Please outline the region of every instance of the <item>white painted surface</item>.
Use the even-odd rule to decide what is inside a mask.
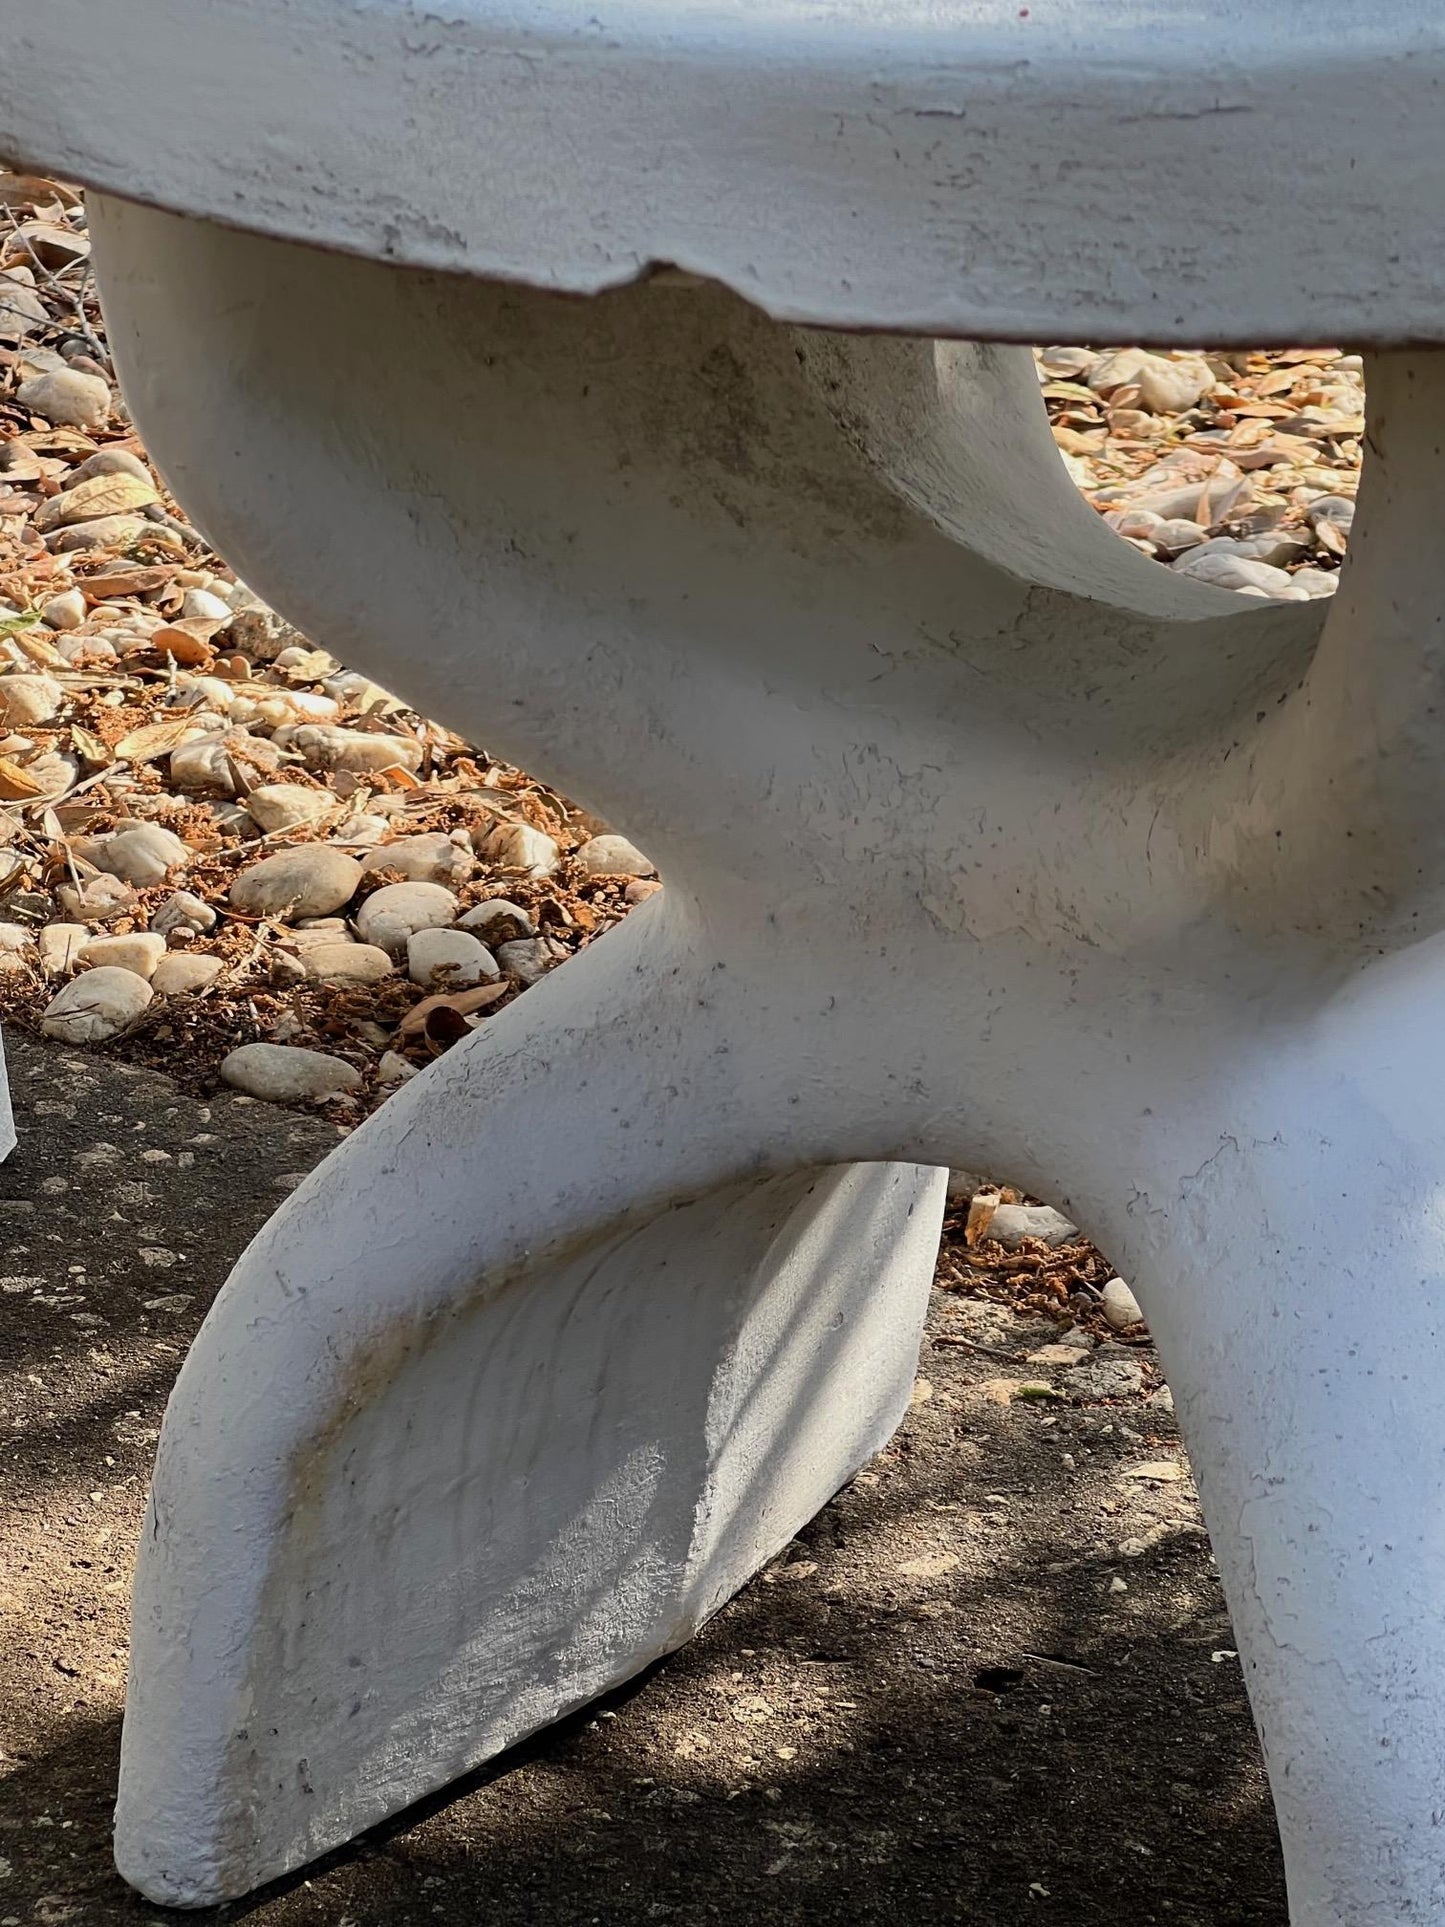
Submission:
[[[0,1040],[0,1163],[6,1160],[15,1148],[18,1141],[13,1118],[13,1110],[3,1049],[3,1040]]]
[[[1001,1170],[1057,1201],[1120,1263],[1158,1336],[1212,1530],[1277,1800],[1295,1927],[1441,1927],[1438,1767],[1445,1750],[1445,1470],[1437,1435],[1445,1355],[1445,1045],[1438,1020],[1445,918],[1438,509],[1445,367],[1427,353],[1374,359],[1368,469],[1344,584],[1332,605],[1253,606],[1155,567],[1111,537],[1062,476],[1027,357],[1014,351],[790,331],[716,288],[650,284],[587,302],[346,259],[95,199],[91,214],[114,345],[137,421],[171,482],[256,588],[355,667],[567,791],[656,857],[666,890],[396,1098],[277,1215],[203,1331],[172,1410],[142,1570],[120,1861],[158,1899],[236,1890],[428,1784],[692,1624],[679,1599],[683,1494],[718,1476],[703,1452],[661,1501],[670,1555],[564,1626],[549,1607],[557,1566],[505,1536],[488,1601],[535,1592],[535,1652],[572,1651],[575,1624],[602,1630],[562,1694],[524,1695],[470,1736],[448,1706],[448,1642],[387,1627],[359,1668],[425,1708],[394,1757],[325,1734],[325,1793],[302,1797],[288,1761],[250,1758],[252,1709],[284,1691],[334,1711],[338,1682],[303,1612],[350,1612],[339,1561],[370,1531],[336,1475],[340,1437],[365,1458],[365,1490],[405,1491],[412,1461],[391,1428],[433,1356],[439,1410],[454,1396],[433,1331],[472,1319],[480,1281],[517,1278],[508,1338],[478,1312],[457,1357],[553,1356],[555,1277],[632,1224],[658,1263],[592,1312],[629,1381],[632,1305],[663,1303],[660,1263],[688,1209],[717,1228],[678,1247],[703,1270],[801,1168],[871,1159]],[[486,1478],[426,1484],[416,1531],[439,1573],[478,1559],[468,1522],[490,1503]],[[828,1371],[803,1376],[798,1450],[852,1461],[873,1421],[827,1416]],[[584,1522],[611,1460],[566,1450],[541,1480]],[[827,1480],[758,1453],[751,1505],[810,1503]],[[699,1290],[676,1298],[709,1367],[727,1354]],[[740,1578],[769,1537],[756,1521],[716,1560],[720,1588]],[[292,1774],[257,1797],[259,1838],[236,1826],[262,1775]],[[514,1427],[473,1430],[504,1468]],[[850,1306],[873,1258],[832,1278]],[[588,1396],[607,1411],[610,1364]]]
[[[426,1133],[440,1085],[488,1080],[474,1053],[406,1086],[407,1121],[371,1131],[329,1160],[243,1257],[187,1362],[167,1414],[138,1576],[117,1824],[117,1861],[125,1876],[160,1903],[195,1907],[235,1896],[347,1839],[679,1646],[889,1438],[910,1397],[937,1240],[944,1174],[901,1166],[857,1166],[732,1186],[638,1224],[619,1221],[580,1239],[560,1235],[510,1268],[497,1264],[517,1160],[556,1160],[586,1110],[546,1077],[556,1136],[519,1135],[514,1155],[482,1149],[487,1113],[473,1090],[474,1129],[420,1167],[396,1155],[397,1131]],[[471,1206],[429,1235],[412,1202],[437,1160]]]
[[[978,337],[1112,341],[1439,340],[1445,337],[1445,198],[1440,194],[1439,97],[1445,74],[1445,18],[1435,0],[1319,0],[1304,11],[1292,0],[708,0],[455,0],[438,8],[397,0],[7,0],[0,84],[0,152],[156,205],[376,257],[581,291],[611,287],[667,263],[719,280],[780,317]]]

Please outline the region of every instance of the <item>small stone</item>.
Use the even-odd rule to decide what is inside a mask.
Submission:
[[[220,1074],[224,1082],[250,1096],[272,1102],[312,1101],[356,1090],[363,1083],[360,1073],[349,1063],[328,1054],[296,1046],[254,1043],[234,1048],[221,1062]]]
[[[314,827],[335,816],[339,808],[338,800],[330,791],[298,784],[278,783],[259,786],[251,791],[245,799],[245,808],[263,831],[269,833],[301,827]]]
[[[1128,1589],[1127,1582],[1121,1577],[1116,1575],[1111,1578],[1109,1586],[1109,1592],[1114,1595],[1126,1593]]]
[[[984,1235],[1010,1249],[1016,1249],[1027,1239],[1040,1239],[1052,1246],[1067,1244],[1079,1236],[1078,1227],[1052,1207],[1002,1204],[993,1212]]]
[[[1103,1289],[1101,1297],[1101,1309],[1106,1322],[1115,1330],[1122,1330],[1142,1321],[1143,1313],[1131,1290],[1122,1278],[1114,1277],[1107,1282]]]
[[[1056,1342],[1086,1355],[1093,1350],[1095,1341],[1091,1333],[1081,1326],[1075,1326],[1060,1334]]]
[[[375,847],[363,861],[363,872],[394,871],[407,880],[439,883],[453,889],[460,887],[472,875],[475,863],[470,851],[461,849],[444,833],[430,833],[402,837]]]
[[[470,988],[485,980],[497,979],[501,974],[500,967],[490,952],[469,932],[458,929],[429,928],[417,931],[409,937],[406,948],[408,973],[413,982],[426,988],[440,990]]]
[[[49,676],[20,673],[0,675],[0,724],[13,730],[48,722],[56,716],[66,700],[66,691]]]
[[[1151,414],[1177,414],[1193,407],[1214,387],[1214,375],[1206,362],[1193,356],[1176,360],[1149,354],[1141,362],[1134,377],[1139,389],[1139,406]]]
[[[385,950],[370,944],[333,940],[307,945],[300,955],[306,976],[312,982],[335,985],[376,983],[393,974],[395,966]]]
[[[145,532],[155,536],[162,533],[157,526],[142,515],[121,513],[59,528],[44,538],[47,549],[56,554],[72,553],[98,547],[121,548],[133,543]]]
[[[1067,1382],[1070,1394],[1076,1398],[1099,1400],[1135,1396],[1142,1388],[1144,1380],[1143,1368],[1130,1358],[1101,1351],[1072,1371]]]
[[[1192,550],[1177,559],[1171,566],[1176,572],[1224,589],[1260,591],[1273,599],[1298,599],[1288,572],[1265,563],[1234,555]]]
[[[1084,376],[1086,384],[1098,394],[1108,396],[1114,389],[1134,383],[1143,364],[1152,358],[1147,350],[1135,347],[1112,350],[1093,363]]]
[[[634,879],[628,883],[624,893],[624,900],[629,904],[634,906],[646,901],[653,896],[661,893],[663,886],[658,879]]]
[[[119,1034],[147,1008],[154,994],[146,979],[125,968],[104,967],[86,971],[66,984],[48,1004],[41,1018],[41,1030],[47,1035],[72,1044],[104,1043]]]
[[[80,951],[79,960],[82,965],[115,967],[130,971],[147,980],[151,979],[166,950],[165,937],[159,933],[145,932],[125,935],[91,936]]]
[[[516,940],[501,944],[496,951],[496,959],[505,971],[519,979],[524,986],[535,984],[552,967],[568,955],[566,948],[544,937]]]
[[[196,738],[176,748],[169,757],[170,780],[177,788],[230,798],[236,794],[236,767],[251,775],[272,773],[280,764],[280,752],[267,739],[236,730]]]
[[[34,941],[34,933],[28,926],[11,922],[0,922],[0,952],[15,954],[27,951]]]
[[[371,812],[361,812],[350,815],[336,826],[331,841],[341,847],[369,849],[380,843],[390,834],[391,826],[389,819]]]
[[[97,429],[104,426],[110,414],[111,398],[109,385],[103,378],[67,368],[36,376],[20,384],[16,392],[16,400],[22,408],[32,411],[55,425],[73,426],[82,429]]]
[[[1056,1368],[1071,1368],[1079,1365],[1086,1355],[1078,1347],[1060,1343],[1048,1344],[1029,1354],[1026,1362],[1033,1365]]]
[[[228,603],[212,592],[198,588],[186,589],[183,596],[181,614],[181,620],[208,621],[229,624],[233,613]]]
[[[202,898],[189,891],[179,890],[172,893],[150,918],[151,928],[167,937],[180,932],[203,934],[214,928],[217,920],[216,912]]]
[[[1201,545],[1207,540],[1207,531],[1196,522],[1187,518],[1174,517],[1167,519],[1156,518],[1156,525],[1151,531],[1149,540],[1158,553],[1167,557],[1172,557]]]
[[[42,969],[50,976],[68,974],[75,966],[81,950],[92,934],[90,928],[81,923],[52,923],[42,928],[38,934],[38,949]]]
[[[191,861],[192,852],[181,839],[155,822],[127,821],[110,834],[96,839],[89,852],[90,858],[102,871],[127,883],[144,888],[164,881],[168,871]]]
[[[77,629],[84,623],[87,613],[87,606],[83,592],[76,587],[49,598],[41,607],[42,621],[54,631],[67,631]]]
[[[328,724],[303,724],[289,731],[282,746],[298,753],[308,768],[373,773],[397,766],[412,773],[420,766],[423,752],[421,744],[411,738],[352,730]]]
[[[418,1068],[396,1052],[388,1050],[381,1055],[376,1074],[377,1087],[385,1088],[398,1086],[418,1074]]]
[[[1167,1383],[1162,1385],[1146,1399],[1145,1404],[1162,1413],[1172,1416],[1176,1410],[1172,1390]]]
[[[153,479],[144,461],[128,449],[113,446],[98,450],[70,471],[62,485],[63,491],[68,491],[97,476],[121,474],[133,477],[138,481],[149,482]]]
[[[223,959],[210,954],[191,952],[170,952],[158,963],[151,979],[152,987],[158,994],[175,995],[194,992],[204,988],[216,980],[225,967]]]
[[[327,678],[323,684],[327,694],[357,713],[372,711],[384,714],[405,707],[400,700],[367,677],[357,672],[345,672]]]
[[[1269,530],[1240,537],[1213,537],[1189,552],[1190,567],[1178,572],[1198,574],[1197,565],[1205,556],[1221,556],[1260,562],[1277,568],[1296,560],[1307,552],[1307,545],[1301,538],[1286,531]]]
[[[75,922],[92,923],[105,922],[133,911],[136,905],[135,895],[129,886],[117,877],[104,873],[84,880],[79,887],[69,883],[61,885],[57,893],[60,904],[69,919]]]
[[[1177,1460],[1159,1460],[1142,1463],[1125,1469],[1121,1475],[1124,1479],[1165,1483],[1182,1482],[1184,1475],[1184,1469]]]
[[[575,859],[587,874],[597,876],[623,876],[633,878],[649,875],[656,866],[624,837],[612,833],[593,837],[574,852]]]
[[[1303,589],[1309,599],[1332,596],[1338,588],[1339,578],[1337,573],[1314,567],[1304,567],[1293,572],[1290,578],[1296,589]]]
[[[331,918],[319,919],[297,919],[287,932],[284,941],[288,949],[299,954],[322,944],[351,944],[355,941],[344,919]]]
[[[44,303],[32,287],[20,283],[11,272],[0,277],[0,341],[13,345],[49,323],[49,316]]]
[[[542,877],[552,874],[560,863],[561,851],[554,839],[529,825],[497,823],[483,835],[478,845],[478,853],[488,862],[502,868],[522,870],[530,877]]]
[[[503,941],[510,937],[537,935],[537,926],[527,911],[510,900],[496,898],[473,906],[457,919],[458,928],[485,934],[495,925],[501,926],[496,935],[496,941]]]
[[[455,896],[441,885],[425,882],[407,882],[383,886],[364,900],[355,918],[357,931],[365,942],[376,944],[396,958],[405,952],[409,938],[418,930],[449,927],[455,921],[458,905]]]
[[[1328,522],[1346,533],[1351,531],[1356,509],[1354,498],[1338,495],[1322,495],[1310,502],[1306,510],[1306,514],[1311,526],[1317,528],[1321,522]]]
[[[329,914],[351,900],[361,880],[361,868],[355,859],[329,846],[313,844],[282,850],[243,871],[232,884],[228,898],[234,908],[245,914],[275,917],[285,920]]]

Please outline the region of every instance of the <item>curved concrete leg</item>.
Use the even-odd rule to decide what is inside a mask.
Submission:
[[[1336,606],[1255,607],[1160,571],[1111,537],[1062,476],[1023,352],[794,332],[711,288],[657,282],[591,301],[387,269],[94,200],[91,226],[126,393],[168,477],[260,590],[354,664],[567,789],[658,857],[667,893],[392,1103],[292,1202],[247,1258],[188,1363],[167,1428],[142,1576],[120,1832],[122,1866],[159,1898],[231,1893],[365,1822],[675,1639],[771,1542],[771,1484],[809,1504],[878,1434],[902,1392],[901,1339],[877,1407],[785,1399],[729,1553],[697,1560],[694,1498],[720,1478],[697,1416],[731,1372],[727,1336],[802,1305],[767,1257],[785,1209],[818,1227],[856,1185],[865,1228],[922,1178],[836,1178],[805,1202],[789,1170],[865,1159],[994,1166],[1066,1203],[1126,1267],[1163,1344],[1236,1622],[1278,1803],[1296,1927],[1445,1927],[1438,1764],[1445,1739],[1445,1517],[1434,1411],[1445,1353],[1445,1123],[1435,1045],[1445,923],[1438,492],[1445,381],[1437,356],[1386,356],[1372,371],[1371,465]],[[325,1561],[354,1524],[384,1566],[384,1512],[430,1452],[395,1440],[396,1420],[443,1394],[447,1333],[468,1360],[575,1356],[566,1335],[587,1304],[610,1362],[586,1402],[603,1414],[683,1252],[698,1286],[675,1298],[708,1360],[658,1437],[687,1476],[652,1486],[642,1431],[560,1452],[539,1475],[536,1539],[507,1511],[494,1565],[479,1548],[501,1503],[482,1465],[512,1467],[531,1420],[454,1422],[478,1442],[412,1508],[445,1611],[393,1630],[395,1736],[350,1749],[337,1673],[308,1642],[351,1609]],[[910,1337],[917,1304],[868,1234],[827,1290],[851,1307],[875,1273]],[[292,1720],[279,1753],[254,1715],[282,1695]],[[556,1337],[585,1249],[602,1267]],[[604,1558],[589,1492],[622,1523]],[[464,1714],[478,1676],[511,1684]],[[488,1639],[521,1625],[516,1668]],[[782,1472],[789,1437],[818,1476]],[[624,1249],[647,1260],[623,1291]]]
[[[733,1095],[686,1032],[701,986],[644,914],[414,1082],[300,1187],[239,1262],[186,1362],[166,1416],[138,1576],[117,1830],[117,1864],[153,1900],[185,1907],[219,1902],[314,1857],[638,1670],[688,1637],[886,1441],[908,1401],[938,1236],[944,1173],[893,1164],[738,1177],[772,1133],[765,1112],[739,1160]],[[692,1105],[715,1105],[719,1132],[685,1130]]]

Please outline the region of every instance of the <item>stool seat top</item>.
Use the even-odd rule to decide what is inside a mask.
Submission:
[[[1445,7],[1425,0],[981,0],[103,0],[9,0],[0,87],[0,152],[22,165],[175,211],[398,263],[593,293],[667,265],[717,279],[778,316],[832,326],[1022,340],[1389,343],[1445,340]]]

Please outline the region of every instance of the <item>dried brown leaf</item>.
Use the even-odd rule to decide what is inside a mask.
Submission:
[[[116,745],[114,753],[117,758],[132,762],[146,762],[168,753],[201,733],[191,721],[176,719],[142,725],[124,735]]]
[[[203,637],[191,633],[187,627],[177,624],[163,626],[154,631],[150,639],[152,648],[160,655],[187,666],[203,666],[212,663],[214,651]]]
[[[476,1014],[507,994],[509,987],[506,983],[495,982],[456,993],[435,995],[424,998],[410,1010],[400,1024],[398,1034],[403,1037],[414,1037],[426,1031],[429,1015],[443,1007],[462,1018]]]
[[[36,781],[18,764],[7,758],[0,757],[0,801],[30,801],[44,796],[47,792],[45,785]]]

